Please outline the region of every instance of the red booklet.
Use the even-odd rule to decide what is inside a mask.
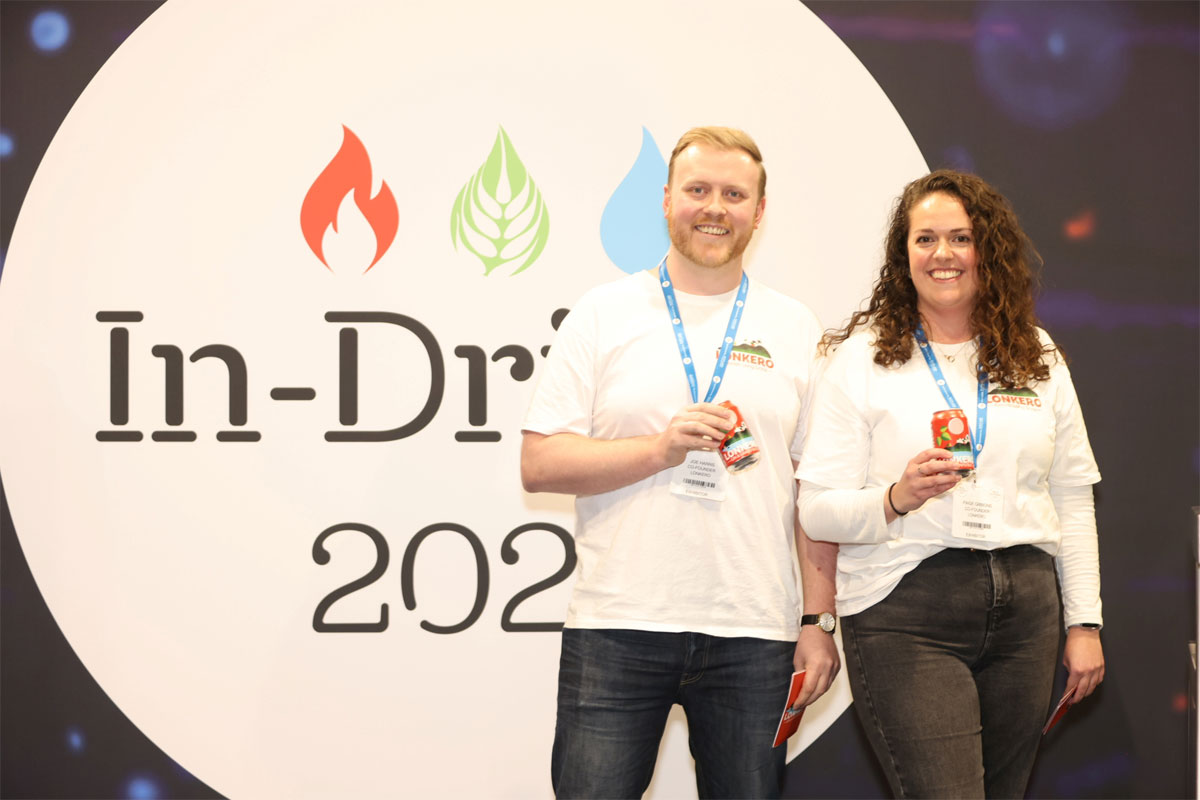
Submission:
[[[1042,734],[1044,736],[1056,725],[1067,712],[1070,707],[1069,701],[1075,692],[1073,690],[1065,693],[1059,701],[1043,729]]]
[[[797,730],[804,712],[804,708],[794,709],[792,708],[801,690],[805,676],[805,671],[798,671],[792,675],[787,701],[784,707],[778,727],[773,746],[777,747],[784,743]]]

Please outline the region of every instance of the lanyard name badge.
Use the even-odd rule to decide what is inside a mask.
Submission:
[[[979,462],[986,439],[987,428],[989,379],[986,370],[978,367],[976,422],[974,429],[968,430],[975,467],[973,478],[962,482],[953,490],[952,536],[978,542],[1000,542],[1004,533],[1001,512],[1003,506],[1003,493],[1000,488],[979,479]],[[928,341],[922,325],[918,325],[914,333],[927,366],[949,408],[960,409]]]
[[[673,470],[670,489],[675,494],[720,501],[725,499],[728,479],[728,473],[716,450],[708,451],[690,451],[684,462]],[[666,266],[665,256],[658,268],[659,281],[671,320],[676,342],[687,379],[693,404],[699,402],[699,384],[678,304]],[[736,335],[743,313],[749,285],[748,277],[743,273],[711,379],[703,401],[710,402],[715,398],[725,374]]]

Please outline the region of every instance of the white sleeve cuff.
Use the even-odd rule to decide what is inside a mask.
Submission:
[[[1100,581],[1097,533],[1095,519],[1093,494],[1091,485],[1072,487],[1057,486],[1051,484],[1050,494],[1059,519],[1061,540],[1055,564],[1063,596],[1064,623],[1066,627],[1083,623],[1103,624],[1100,594]]]
[[[840,490],[802,483],[798,496],[799,519],[806,534],[813,540],[843,543],[864,544],[885,542],[898,536],[900,526],[897,522],[891,527],[886,523],[883,506],[886,487],[877,487],[853,490]]]

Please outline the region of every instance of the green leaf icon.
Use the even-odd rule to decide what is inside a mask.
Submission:
[[[480,259],[487,275],[499,266],[520,262],[511,274],[521,273],[539,257],[548,240],[550,224],[545,202],[503,128],[499,127],[495,142],[487,159],[460,191],[455,201],[451,217],[451,235],[456,251],[460,245]]]

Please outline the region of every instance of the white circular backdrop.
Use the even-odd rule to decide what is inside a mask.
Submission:
[[[798,2],[612,1],[599,6],[554,2],[226,2],[170,0],[130,37],[91,83],[50,145],[19,216],[0,287],[0,460],[18,537],[46,602],[78,656],[124,713],[161,748],[213,788],[230,797],[547,796],[559,636],[501,628],[502,613],[520,592],[562,568],[565,548],[547,526],[572,527],[570,498],[523,495],[518,478],[519,423],[554,333],[550,317],[592,286],[623,274],[606,253],[600,219],[650,136],[664,157],[679,134],[697,123],[744,127],[762,146],[769,175],[767,213],[746,261],[754,276],[807,302],[828,326],[840,323],[868,292],[891,199],[926,167],[913,140],[878,85],[833,34]],[[325,623],[374,623],[388,605],[385,631],[314,631],[318,603],[383,562],[369,534],[349,529],[327,536],[328,564],[313,559],[319,533],[346,522],[371,527],[386,543],[390,558],[378,579],[332,602]],[[336,232],[304,201],[327,167],[343,180],[355,161],[341,149],[346,125],[369,159],[370,183],[356,194],[331,179],[318,184],[338,209]],[[668,727],[652,797],[694,793],[685,730],[677,719]],[[488,265],[470,250],[494,246],[506,192],[542,200],[529,233]],[[434,416],[410,435],[388,441],[327,441],[326,434],[392,429],[416,418],[441,366],[445,385]],[[358,420],[342,419],[339,347],[342,328],[358,331]],[[246,421],[229,420],[227,369],[200,349],[231,347],[246,363]],[[562,621],[569,578],[518,602],[514,623]],[[843,680],[808,715],[789,748],[794,756],[850,704]],[[114,329],[128,331],[128,420],[111,398]],[[461,632],[431,633],[420,622],[453,627],[473,610],[480,573],[468,533],[478,539],[488,576],[481,614]],[[325,318],[328,312],[402,314],[420,326]],[[182,375],[182,420],[168,416],[172,358]],[[487,164],[468,204],[473,215],[463,228],[459,192]],[[321,237],[322,263],[302,232],[302,206]],[[505,536],[529,523],[541,524],[515,537],[516,563],[501,558]],[[311,388],[312,400],[273,400],[275,388]],[[259,432],[258,441],[218,441],[219,431]],[[99,321],[98,312],[137,312],[140,321]],[[412,328],[424,326],[441,355],[433,359]],[[153,435],[187,430],[195,441],[157,441]],[[406,583],[404,553],[417,553]],[[495,440],[459,442],[463,432]],[[438,528],[413,549],[418,531]]]

